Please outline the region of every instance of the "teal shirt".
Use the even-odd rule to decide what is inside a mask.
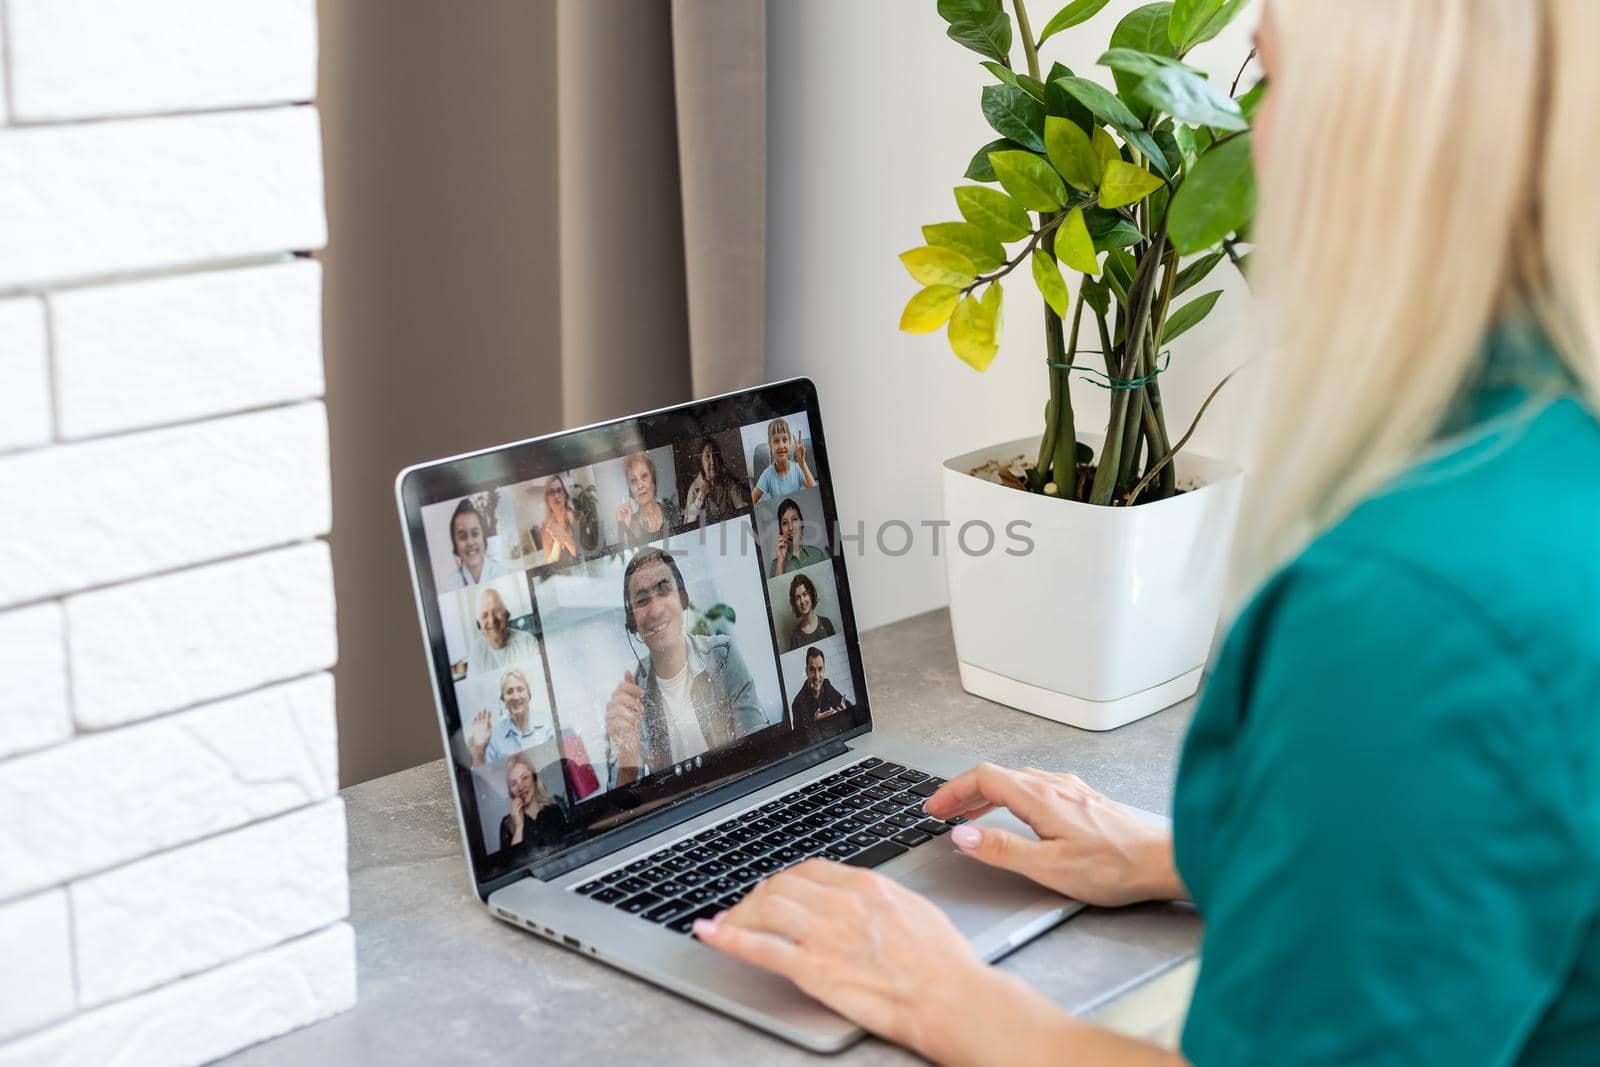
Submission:
[[[1600,1064],[1600,426],[1574,395],[1542,396],[1520,383],[1528,367],[1558,367],[1548,356],[1529,360],[1500,333],[1490,347],[1481,389],[1459,410],[1473,433],[1364,503],[1264,585],[1231,629],[1185,743],[1174,803],[1178,868],[1206,922],[1201,967],[1181,1047],[1196,1065]]]

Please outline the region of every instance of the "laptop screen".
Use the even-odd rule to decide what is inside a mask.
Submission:
[[[397,486],[451,770],[479,885],[625,826],[635,818],[866,725],[869,715],[821,423],[811,382],[797,380],[408,469]]]

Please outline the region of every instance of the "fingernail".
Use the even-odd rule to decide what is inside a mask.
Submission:
[[[981,840],[981,833],[976,826],[968,825],[961,825],[951,830],[951,839],[957,847],[969,850],[978,846]]]
[[[717,931],[718,921],[716,917],[712,919],[696,919],[692,925],[692,932],[697,935],[702,935],[713,934]]]

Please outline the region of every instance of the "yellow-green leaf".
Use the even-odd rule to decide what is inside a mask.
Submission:
[[[913,333],[928,333],[937,330],[950,319],[960,296],[959,288],[949,285],[933,285],[921,290],[911,298],[903,312],[899,326],[900,330]]]
[[[1110,161],[1122,159],[1120,149],[1115,140],[1106,129],[1097,125],[1093,132],[1093,146],[1101,162],[1101,170]]]
[[[1163,181],[1141,168],[1119,160],[1113,160],[1106,164],[1101,184],[1099,206],[1108,210],[1136,203],[1163,186]]]
[[[955,199],[963,217],[970,223],[988,231],[1001,241],[1016,241],[1032,233],[1031,220],[1026,210],[1015,199],[1001,191],[981,186],[961,186],[954,190]]]
[[[948,336],[952,349],[958,357],[978,371],[984,371],[997,354],[1000,330],[1001,290],[999,284],[991,284],[981,300],[969,295],[961,298],[950,319]]]
[[[922,226],[922,233],[928,244],[952,249],[964,256],[980,271],[991,271],[999,268],[1005,258],[1003,247],[998,239],[985,230],[966,222],[946,222]]]
[[[1068,315],[1069,305],[1069,294],[1055,259],[1042,248],[1037,248],[1032,257],[1032,271],[1035,284],[1048,305],[1060,317],[1064,318]]]
[[[1093,276],[1098,274],[1100,269],[1098,258],[1081,209],[1074,208],[1059,226],[1055,235],[1055,253],[1059,260],[1075,271]]]
[[[1098,186],[1103,161],[1098,158],[1089,137],[1074,121],[1056,116],[1048,116],[1045,121],[1045,145],[1050,162],[1068,183],[1083,191],[1092,191]]]
[[[1005,190],[1028,210],[1044,212],[1057,210],[1064,204],[1066,195],[1065,186],[1050,164],[1032,153],[1019,151],[992,152],[990,157],[997,179]]]
[[[976,268],[970,258],[951,248],[936,246],[924,246],[902,253],[899,258],[916,281],[925,286],[952,286],[960,288],[970,284],[976,275]]]

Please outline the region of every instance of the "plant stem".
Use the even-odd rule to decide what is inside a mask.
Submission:
[[[1139,261],[1129,292],[1128,307],[1128,327],[1123,356],[1115,377],[1125,380],[1133,379],[1139,364],[1139,356],[1148,330],[1158,266],[1166,254],[1166,237],[1163,233]],[[1113,397],[1105,447],[1097,468],[1090,500],[1091,504],[1110,505],[1121,473],[1122,446],[1130,407],[1129,389],[1117,389]],[[1134,407],[1134,419],[1142,419],[1142,412]]]
[[[1052,464],[1058,495],[1072,497],[1076,481],[1076,463],[1077,447],[1075,417],[1070,391],[1070,375],[1068,369],[1054,369],[1053,387],[1059,387],[1057,417],[1058,433],[1054,444]],[[1075,362],[1084,304],[1081,287],[1072,321],[1071,333],[1065,358],[1060,361],[1069,367]],[[1051,312],[1050,317],[1055,319],[1055,329],[1060,330],[1060,321]]]
[[[1169,466],[1194,433],[1211,402],[1238,370],[1235,370],[1223,378],[1213,389],[1202,404],[1189,428],[1176,444],[1167,451],[1128,495],[1127,502],[1130,506],[1159,472]]]
[[[975,277],[972,283],[961,290],[962,295],[969,294],[980,286],[1004,277],[1019,266],[1045,238],[1050,237],[1066,218],[1073,206],[1084,206],[1080,204],[1067,206],[1047,220],[1042,212],[1040,225],[1016,256],[1008,260],[992,273]]]
[[[1025,6],[1023,0],[1013,0],[1017,21],[1029,74],[1036,80],[1040,80],[1040,70],[1036,44],[1034,40]]]

